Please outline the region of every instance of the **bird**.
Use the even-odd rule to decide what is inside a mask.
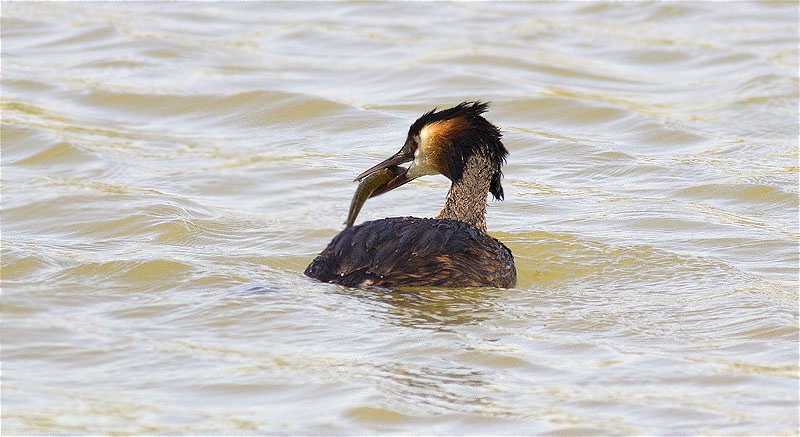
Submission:
[[[411,124],[405,142],[400,151],[361,174],[354,180],[358,181],[382,171],[390,175],[369,197],[385,193],[422,176],[440,174],[450,179],[451,183],[444,206],[435,218],[393,217],[365,222],[354,226],[347,225],[308,266],[304,275],[318,280],[350,287],[376,286],[386,288],[411,287],[434,287],[451,288],[484,287],[510,288],[516,285],[516,269],[511,251],[501,242],[486,233],[486,205],[489,192],[497,200],[504,200],[501,169],[509,152],[502,143],[500,130],[482,115],[488,110],[489,104],[481,101],[466,101],[448,109],[433,108]],[[405,169],[399,165],[411,162]]]

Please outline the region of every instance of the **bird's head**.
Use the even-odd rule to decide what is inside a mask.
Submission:
[[[410,126],[406,140],[399,152],[359,175],[355,180],[358,181],[382,169],[395,167],[408,162],[412,163],[403,171],[393,170],[399,174],[374,191],[370,197],[387,192],[423,175],[442,174],[455,183],[460,179],[468,159],[475,153],[487,158],[490,168],[489,174],[491,178],[489,190],[496,199],[503,199],[503,191],[500,179],[502,175],[501,169],[508,152],[500,140],[501,136],[500,130],[481,115],[489,108],[487,103],[476,101],[461,103],[455,107],[439,111],[435,109],[424,114]]]

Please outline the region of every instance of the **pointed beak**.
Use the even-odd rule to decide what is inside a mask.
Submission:
[[[384,184],[378,187],[371,193],[370,198],[392,190],[412,180],[407,175],[407,169],[401,168],[396,168],[401,164],[414,160],[414,152],[406,152],[405,147],[389,158],[365,171],[355,178],[354,181],[359,181],[383,169],[389,169],[396,175]]]
[[[365,171],[355,178],[354,181],[361,181],[365,177],[378,171],[382,169],[400,165],[401,164],[412,161],[414,158],[414,153],[405,153],[404,148],[397,153],[380,163],[376,165]]]

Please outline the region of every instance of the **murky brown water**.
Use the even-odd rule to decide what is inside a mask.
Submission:
[[[336,3],[2,3],[2,430],[3,434],[106,433],[295,434],[798,434],[798,3]],[[314,282],[301,275],[306,265],[342,227],[357,173],[399,149],[411,122],[427,109],[479,98],[494,102],[488,117],[503,129],[510,153],[504,184],[507,201],[489,204],[489,230],[515,252],[520,279],[517,289],[398,292],[348,289]],[[401,215],[434,216],[449,186],[443,177],[429,177],[368,202],[359,220]]]

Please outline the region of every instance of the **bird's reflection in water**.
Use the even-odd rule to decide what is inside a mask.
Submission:
[[[410,288],[389,289],[377,287],[368,287],[359,289],[348,289],[342,292],[368,301],[378,316],[400,326],[440,330],[448,330],[449,326],[476,323],[490,318],[494,311],[495,303],[498,298],[509,293],[509,290],[489,287],[452,289]]]

